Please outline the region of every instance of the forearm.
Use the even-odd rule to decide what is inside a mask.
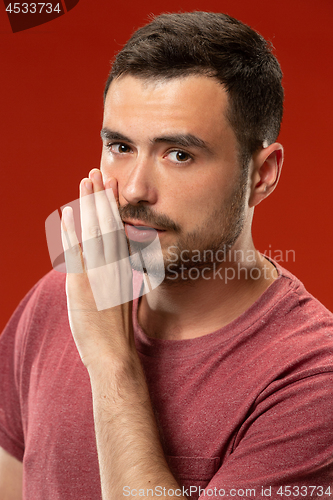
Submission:
[[[101,478],[103,500],[119,499],[123,497],[126,486],[127,490],[126,498],[129,496],[128,491],[136,490],[136,495],[139,495],[139,490],[144,490],[146,496],[149,489],[153,491],[158,486],[167,490],[179,491],[179,486],[168,467],[162,448],[146,382],[139,358],[136,353],[119,364],[111,360],[107,363],[97,366],[89,371],[92,387],[95,428]],[[186,498],[178,495],[163,497],[166,498]]]

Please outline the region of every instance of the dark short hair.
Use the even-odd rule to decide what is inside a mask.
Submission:
[[[163,14],[156,17],[148,24],[137,30],[115,58],[105,87],[104,99],[112,80],[126,74],[146,79],[168,79],[198,74],[216,78],[224,87],[228,94],[228,107],[226,116],[238,140],[241,163],[246,166],[254,152],[258,150],[266,140],[268,144],[275,142],[279,133],[282,118],[284,92],[281,84],[282,72],[279,64],[272,51],[272,45],[253,29],[239,21],[225,14],[206,12],[183,13]]]

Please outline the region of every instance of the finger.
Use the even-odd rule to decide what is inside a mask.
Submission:
[[[112,189],[118,208],[119,206],[119,202],[118,183],[115,177],[110,177],[106,180],[105,185],[105,189]]]
[[[116,179],[112,178],[110,183],[106,183],[107,189],[104,189],[102,176],[99,170],[95,169],[90,172],[89,176],[93,183],[95,198],[96,210],[102,234],[105,260],[106,264],[110,264],[129,257],[127,244],[124,229],[118,209],[117,203],[112,188],[117,192],[117,183]]]
[[[109,206],[113,213],[113,220],[117,219],[116,218],[116,214],[118,215],[120,222],[116,222],[116,230],[110,231],[102,234],[103,240],[105,260],[107,264],[109,264],[123,259],[129,256],[127,243],[125,231],[121,220],[119,214],[117,206],[111,189],[107,189],[105,192],[108,199]],[[97,192],[97,196],[101,195]]]
[[[124,226],[119,213],[119,198],[118,183],[116,178],[111,177],[105,182],[106,193],[109,198],[111,205],[114,211],[115,209],[113,202],[114,197],[115,198],[117,209],[116,211],[119,218],[119,227],[122,230],[117,234],[119,235],[118,242],[118,251],[121,256],[128,257],[129,255],[128,247],[125,230],[124,231]]]
[[[90,179],[83,179],[80,184],[80,202],[81,216],[82,238],[82,242],[86,263],[88,269],[99,267],[105,264],[104,250],[102,234],[96,209],[95,200],[95,196],[93,190],[93,184]]]
[[[67,206],[62,210],[61,232],[62,242],[64,251],[66,266],[67,273],[80,273],[84,272],[84,264],[82,252],[79,243],[75,230],[73,211],[71,207]]]
[[[119,227],[122,230],[119,232],[118,245],[118,249],[119,255],[129,257],[129,250],[125,231],[124,226],[119,213],[119,198],[118,183],[116,178],[111,177],[106,181],[105,185],[107,196],[109,196],[110,190],[111,188],[117,205],[117,213],[119,216]]]
[[[118,185],[117,180],[113,177],[111,177],[106,181],[105,186],[105,190],[115,217],[118,223],[118,227],[122,228],[124,227],[119,213],[119,200]]]
[[[93,169],[89,174],[90,178],[93,183],[93,187],[95,196],[95,200],[97,215],[102,233],[103,235],[111,232],[117,230],[120,218],[117,206],[112,190],[109,189],[107,194],[105,191],[101,172],[97,169]]]
[[[104,189],[104,187],[102,175],[100,170],[96,168],[93,168],[89,173],[89,178],[92,182],[94,185],[94,191],[100,191]]]

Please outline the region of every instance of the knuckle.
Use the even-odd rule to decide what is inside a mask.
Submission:
[[[110,216],[105,219],[105,223],[106,227],[110,228],[111,229],[115,229],[117,226],[116,222],[114,218]]]
[[[101,239],[102,234],[99,226],[97,225],[93,226],[90,226],[88,232],[90,237],[97,239]]]
[[[74,245],[71,249],[71,252],[73,256],[77,257],[81,255],[81,248],[79,244]]]

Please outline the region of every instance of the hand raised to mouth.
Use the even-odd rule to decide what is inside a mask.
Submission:
[[[131,318],[133,292],[132,273],[125,234],[117,207],[117,183],[115,179],[109,179],[104,188],[101,172],[95,168],[90,174],[90,178],[82,180],[80,184],[80,197],[82,240],[82,249],[79,243],[75,230],[72,208],[64,207],[62,221],[62,239],[65,255],[67,272],[66,287],[69,319],[72,332],[83,362],[88,367],[92,359],[104,355],[113,343],[117,344],[130,341],[132,329]],[[112,331],[116,324],[118,337],[113,342]]]

